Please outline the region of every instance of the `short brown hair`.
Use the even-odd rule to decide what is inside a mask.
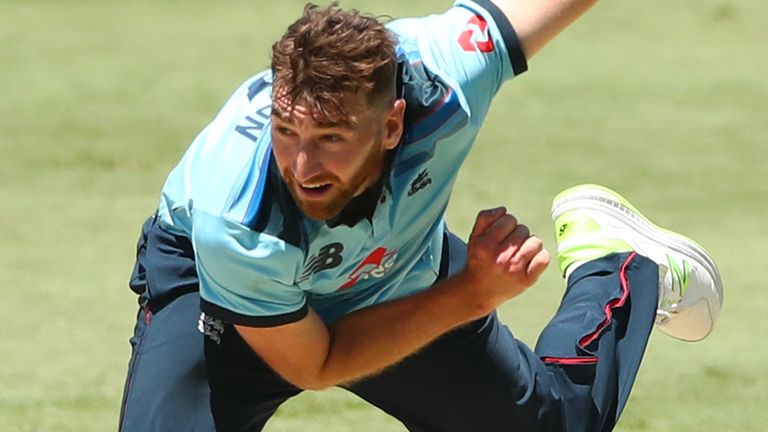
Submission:
[[[363,14],[356,10],[342,10],[336,2],[324,8],[310,2],[305,6],[302,17],[289,26],[285,34],[272,47],[271,66],[274,77],[274,90],[273,99],[284,99],[291,110],[298,103],[305,104],[313,113],[329,121],[338,121],[349,115],[344,107],[343,96],[364,94],[367,104],[373,104],[383,97],[393,93],[397,64],[394,37],[376,17]]]

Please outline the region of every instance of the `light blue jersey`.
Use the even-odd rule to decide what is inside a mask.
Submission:
[[[525,58],[510,24],[491,2],[458,0],[445,14],[394,21],[387,26],[398,38],[400,96],[406,100],[405,130],[371,218],[363,218],[351,226],[330,224],[305,218],[295,205],[273,163],[270,132],[271,74],[268,70],[249,79],[234,94],[211,123],[198,136],[168,178],[162,192],[158,216],[162,229],[190,238],[194,247],[203,312],[232,323],[255,326],[279,325],[302,319],[310,306],[327,322],[358,309],[426,290],[438,277],[444,230],[444,213],[459,169],[471,147],[494,96],[504,81],[526,70]]]

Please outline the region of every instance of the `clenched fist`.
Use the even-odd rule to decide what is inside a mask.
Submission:
[[[501,303],[518,295],[534,284],[550,262],[550,255],[544,248],[541,240],[530,233],[528,227],[519,223],[503,206],[479,212],[468,242],[467,264],[461,275],[467,285],[466,288],[476,301],[482,301],[486,309],[492,310]]]

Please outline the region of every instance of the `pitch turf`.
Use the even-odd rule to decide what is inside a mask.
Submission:
[[[4,298],[0,302],[0,431],[92,431],[115,430],[136,300],[126,287],[135,238],[143,218],[153,210],[164,177],[188,143],[241,81],[267,64],[268,47],[303,4],[292,0],[273,3],[265,10],[259,1],[197,2],[38,1],[0,0],[0,284]],[[759,431],[768,420],[763,408],[768,404],[766,299],[761,271],[764,267],[764,216],[768,208],[768,111],[766,3],[755,0],[701,0],[694,2],[652,0],[641,2],[603,2],[531,62],[531,71],[502,90],[476,146],[460,176],[448,217],[451,227],[466,236],[477,208],[505,204],[553,246],[548,211],[550,199],[562,188],[581,182],[600,182],[620,191],[658,223],[688,234],[707,247],[719,261],[726,286],[725,308],[715,334],[700,344],[684,344],[655,333],[619,431]],[[398,422],[340,390],[302,395],[286,404],[269,424],[267,431],[376,431],[403,431]],[[533,290],[502,307],[502,317],[518,337],[531,344],[556,307],[563,287],[553,266]],[[426,13],[447,7],[448,1],[396,2],[350,1],[343,4],[395,16]]]

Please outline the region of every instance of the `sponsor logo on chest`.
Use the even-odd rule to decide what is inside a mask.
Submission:
[[[359,282],[372,278],[380,279],[390,272],[395,266],[397,258],[397,250],[390,250],[383,247],[379,247],[371,253],[349,274],[346,282],[338,289],[339,291],[349,289]]]

